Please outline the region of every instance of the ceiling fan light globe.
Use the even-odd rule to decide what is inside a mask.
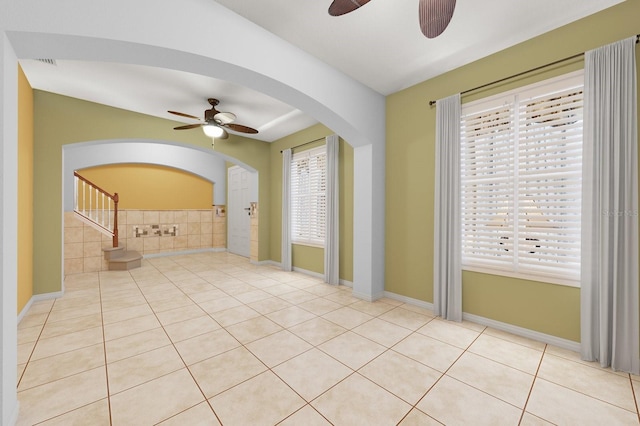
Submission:
[[[204,132],[206,136],[213,138],[222,136],[224,133],[224,129],[216,125],[212,124],[206,124],[202,126],[203,132]]]

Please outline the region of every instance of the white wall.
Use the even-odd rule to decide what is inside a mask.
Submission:
[[[13,424],[18,416],[18,405],[16,392],[17,376],[17,227],[17,151],[17,119],[18,93],[17,89],[18,69],[16,56],[4,34],[0,34],[0,186],[0,295],[2,310],[0,314],[0,325],[2,329],[0,340],[2,347],[0,353],[0,378],[2,382],[0,401],[0,420],[3,425]]]

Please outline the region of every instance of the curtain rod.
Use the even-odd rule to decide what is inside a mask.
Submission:
[[[558,64],[574,59],[578,58],[584,55],[584,52],[571,56],[537,67],[506,77],[460,92],[461,96],[462,95],[490,86],[527,74]],[[430,106],[436,105],[436,101],[432,100],[428,102]],[[636,44],[640,43],[640,33],[636,37]]]
[[[303,146],[326,139],[326,137],[323,137],[307,142],[301,144],[290,148],[290,149],[294,150],[293,149]],[[281,153],[284,151],[282,150],[279,152]]]

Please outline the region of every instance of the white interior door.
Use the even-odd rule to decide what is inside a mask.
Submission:
[[[228,251],[245,257],[250,257],[250,179],[248,171],[238,166],[234,166],[228,169],[228,198],[227,215],[228,237]]]

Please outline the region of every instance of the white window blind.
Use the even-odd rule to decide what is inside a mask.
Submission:
[[[464,105],[462,110],[461,131],[462,254],[463,266],[467,269],[485,269],[547,281],[577,284],[580,272],[580,232],[582,141],[582,96],[583,78],[581,72],[523,88],[517,91]]]
[[[322,146],[292,155],[291,170],[291,227],[292,243],[320,246],[324,246],[325,236],[326,208],[326,147]]]

